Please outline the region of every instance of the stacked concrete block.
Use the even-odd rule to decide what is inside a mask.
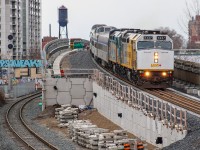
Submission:
[[[129,140],[127,138],[128,136],[126,131],[122,130],[115,130],[113,131],[114,135],[114,144],[118,146],[118,148],[119,148],[123,147],[124,149],[124,144],[128,144],[129,142]]]
[[[127,148],[131,148],[134,149],[135,141],[137,140],[133,139],[128,139],[127,136],[128,138],[126,131],[122,130],[114,130],[113,132],[109,133],[108,129],[99,128],[95,125],[93,125],[90,121],[86,120],[77,120],[69,122],[69,132],[71,137],[73,141],[77,143],[83,147],[94,150],[123,150],[127,144],[129,147]]]
[[[98,148],[102,150],[107,148],[110,147],[116,146],[114,143],[114,133],[103,133],[99,135],[99,139]]]
[[[72,108],[71,105],[61,105],[61,107],[60,108],[56,108],[55,111],[55,118],[59,121],[59,125],[57,126],[62,127],[66,127],[70,124],[68,124],[70,120],[71,121],[77,120],[78,114],[78,108]]]
[[[135,139],[128,139],[128,136],[126,131],[122,130],[115,130],[113,131],[115,135],[114,138],[114,144],[117,146],[118,150],[121,149],[125,149],[127,148],[134,149],[134,146],[137,140]]]
[[[187,94],[191,94],[198,95],[199,88],[195,87],[189,87],[186,91]]]
[[[196,85],[192,84],[187,83],[189,84],[185,83],[187,82],[182,82],[178,80],[174,80],[176,81],[173,81],[173,86],[177,88],[182,89],[188,94],[192,94],[200,96],[200,91],[199,87],[196,87]]]
[[[93,149],[93,150],[97,150],[98,148],[99,134],[106,132],[108,132],[108,129],[97,128],[97,126],[89,122],[91,121],[77,120],[70,124],[69,129],[70,135],[74,142],[76,142],[80,145],[86,148]]]
[[[189,87],[186,91],[187,94],[192,94],[193,90],[193,87]]]
[[[89,138],[90,134],[82,132],[79,132],[77,133],[78,137],[77,143],[82,146],[86,148],[89,148],[90,144],[89,142]]]
[[[78,140],[79,133],[81,128],[88,127],[92,125],[92,123],[88,120],[74,120],[76,121],[71,122],[73,121],[69,122],[68,130],[69,129],[70,136],[74,142],[77,142]]]
[[[91,135],[89,136],[90,140],[89,141],[90,145],[89,148],[93,150],[97,150],[98,148],[99,135],[97,134],[95,135]]]
[[[113,150],[120,150],[129,149],[133,149],[135,148],[137,143],[137,139],[128,139],[127,132],[123,130],[115,130],[111,133],[103,133],[99,135],[99,141],[98,146],[99,150],[108,150],[106,149]]]
[[[188,88],[189,90],[189,86],[188,85],[184,85],[186,86],[183,88],[186,92]]]
[[[198,89],[196,88],[194,89],[193,90],[193,94],[197,95],[198,93]]]

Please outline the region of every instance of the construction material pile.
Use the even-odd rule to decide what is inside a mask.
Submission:
[[[88,120],[75,120],[70,122],[69,123],[69,132],[71,137],[73,141],[86,148],[88,148],[94,150],[123,150],[125,149],[130,150],[134,150],[137,146],[137,140],[135,139],[128,139],[127,132],[123,130],[114,130],[113,132],[109,132],[109,130],[107,129],[99,128],[95,125],[94,125]]]
[[[68,125],[69,121],[77,120],[78,116],[78,108],[71,108],[73,107],[69,104],[66,105],[61,105],[61,107],[59,108],[55,108],[55,117],[59,122],[58,127],[67,127],[69,124]]]

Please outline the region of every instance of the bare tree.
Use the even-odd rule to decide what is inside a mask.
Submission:
[[[183,36],[177,33],[174,29],[170,29],[169,27],[161,27],[157,30],[161,30],[160,31],[168,34],[171,39],[172,37],[173,43],[173,47],[174,49],[178,49],[185,48],[185,44],[186,46],[185,41],[185,40]]]
[[[197,45],[193,43],[191,43],[191,39],[190,34],[191,36],[191,31],[189,29],[189,23],[194,20],[194,18],[198,15],[200,15],[200,1],[198,0],[186,0],[185,2],[185,6],[186,6],[184,10],[183,11],[183,16],[180,17],[178,21],[178,23],[181,29],[186,35],[187,37],[188,35],[188,48],[199,48],[199,45]],[[197,32],[199,31],[194,31]]]
[[[179,26],[180,26],[184,33],[188,35],[188,22],[194,17],[197,15],[200,15],[200,1],[198,0],[186,0],[185,3],[186,8],[183,10],[184,14],[184,16],[181,16],[178,21]]]

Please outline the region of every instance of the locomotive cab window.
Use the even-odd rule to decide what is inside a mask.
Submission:
[[[172,43],[169,41],[154,41],[156,42],[152,41],[139,41],[137,44],[137,48],[138,50],[147,49],[153,49],[157,48],[155,49],[171,50],[172,48]]]
[[[100,32],[104,32],[104,28],[102,27],[100,28],[99,28],[97,32],[100,33]]]
[[[152,41],[139,41],[137,44],[137,48],[138,50],[147,49],[153,49],[154,47],[154,42]]]
[[[109,28],[105,28],[105,32],[108,32],[112,29]]]
[[[172,43],[169,41],[156,41],[155,44],[155,48],[162,49],[171,50],[172,48]]]

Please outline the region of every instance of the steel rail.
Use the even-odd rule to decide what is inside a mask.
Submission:
[[[39,93],[35,93],[24,97],[12,104],[9,108],[6,113],[6,122],[11,132],[15,134],[18,139],[26,146],[30,149],[35,150],[39,149],[37,148],[36,148],[30,144],[30,143],[23,139],[23,137],[16,131],[12,125],[12,124],[9,119],[9,117],[10,113],[14,106],[19,105],[17,104],[23,101],[28,100],[27,102],[22,105],[20,109],[19,116],[20,120],[25,128],[37,139],[50,148],[54,150],[58,150],[58,148],[57,148],[50,143],[45,140],[30,128],[24,120],[23,116],[22,115],[23,110],[25,106],[26,105],[30,102],[36,98],[40,97],[41,96],[41,92],[37,92]]]
[[[183,97],[185,96],[177,95],[177,94],[172,92],[169,90],[164,91],[160,90],[153,90],[155,91],[148,90],[148,94],[149,93],[158,97],[164,100],[173,103],[171,104],[176,104],[176,105],[188,110],[197,114],[200,114],[200,102],[197,101],[189,98]]]

